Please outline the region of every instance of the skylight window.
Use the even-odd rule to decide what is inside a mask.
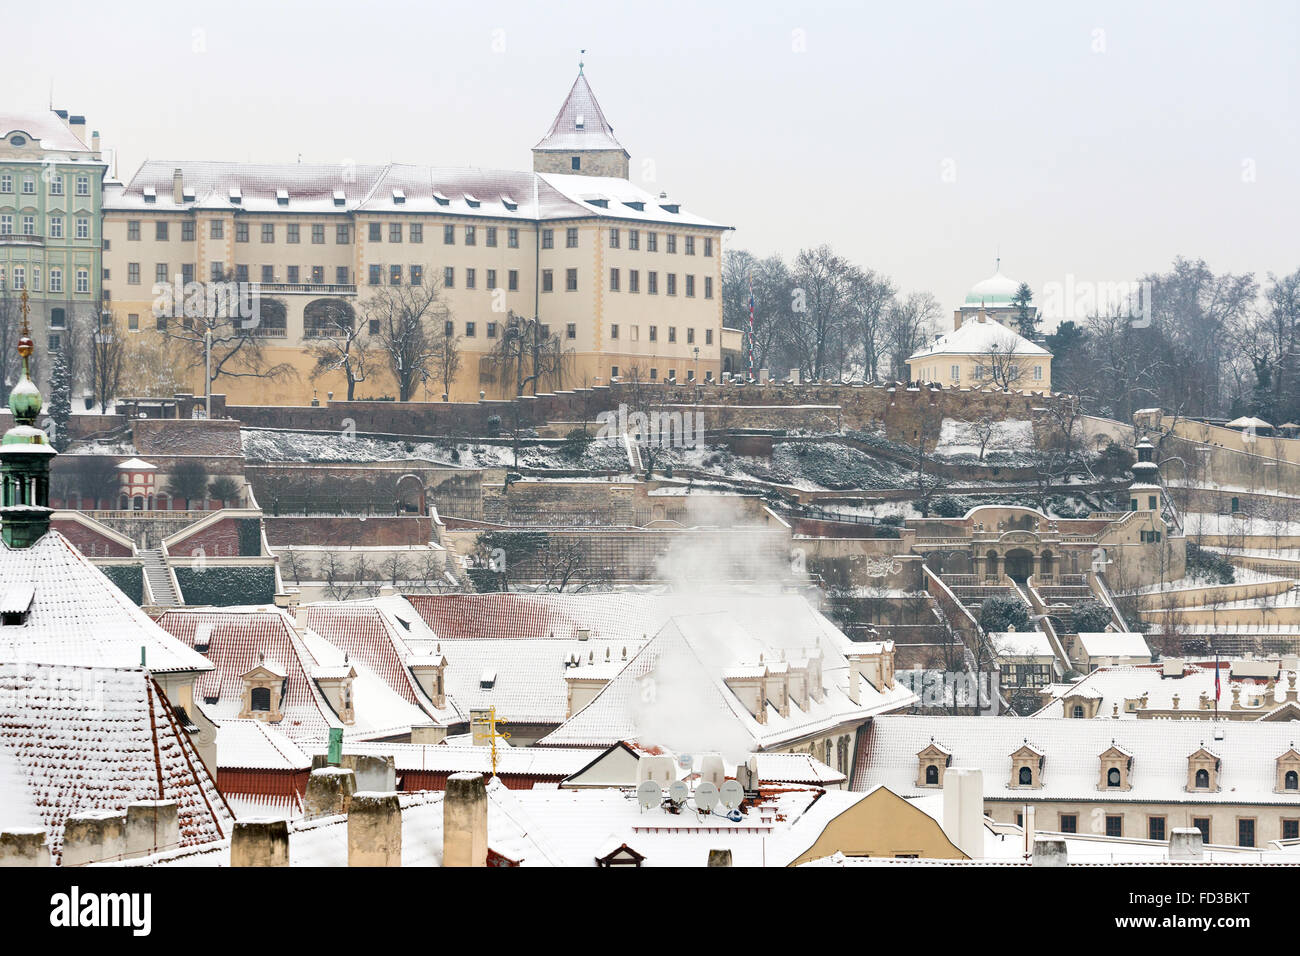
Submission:
[[[229,199],[231,203],[238,204],[242,203],[242,192],[240,186],[232,186],[229,190]]]
[[[443,206],[446,206],[450,204],[450,198],[436,190],[432,194],[436,202]]]
[[[289,195],[287,189],[276,189],[276,200],[279,205],[287,205],[289,202]]]
[[[152,187],[145,187],[143,190],[143,197],[145,201],[151,203],[156,201],[156,190]]]
[[[485,669],[480,676],[480,687],[484,689],[492,689],[495,685],[497,677],[497,672],[493,669]]]
[[[585,128],[585,118],[583,114],[579,114],[576,118],[575,124],[577,129],[581,130]]]
[[[401,204],[405,202],[406,198],[403,190],[399,188],[394,188],[392,191],[393,202],[396,204]]]
[[[341,206],[345,204],[346,198],[343,190],[335,190],[333,193],[333,201],[336,206]]]

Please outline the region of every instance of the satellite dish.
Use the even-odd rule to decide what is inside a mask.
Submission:
[[[719,801],[719,792],[717,787],[709,781],[704,781],[697,786],[695,792],[695,801],[697,808],[710,813]]]
[[[689,791],[686,784],[682,781],[678,780],[671,783],[668,790],[669,798],[676,804],[682,804],[686,802],[689,796]]]
[[[727,779],[719,789],[720,803],[729,810],[735,810],[744,801],[744,787],[736,779]]]
[[[681,768],[687,770],[692,768],[694,761],[693,755],[688,754],[680,754],[678,757],[678,763]]]
[[[647,780],[640,783],[637,789],[637,800],[642,809],[649,809],[658,806],[662,801],[662,788],[652,780]]]

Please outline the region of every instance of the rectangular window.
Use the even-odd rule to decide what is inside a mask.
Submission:
[[[610,228],[608,233],[609,243],[609,248],[614,249],[620,248],[620,236],[619,229],[615,228]]]
[[[1193,827],[1201,831],[1203,844],[1211,844],[1211,831],[1210,818],[1194,818],[1192,822]]]
[[[1300,819],[1283,819],[1281,822],[1281,838],[1284,840],[1295,840],[1300,839]]]
[[[131,331],[139,331],[139,314],[135,313],[130,313],[128,316],[128,329]]]
[[[381,265],[370,265],[368,268],[368,283],[371,285],[380,285],[382,277]]]
[[[453,288],[455,284],[455,276],[454,267],[444,267],[444,278],[443,283],[445,288]]]
[[[486,334],[487,338],[492,339],[496,338],[497,334],[497,323],[494,321],[489,321],[486,325]]]
[[[508,248],[519,248],[519,230],[511,226],[508,230]]]
[[[695,328],[687,328],[687,344],[694,344],[695,340]]]
[[[713,329],[705,329],[705,344],[709,345],[713,344]]]
[[[1253,847],[1256,845],[1255,838],[1255,819],[1238,819],[1238,845],[1242,847]]]
[[[467,321],[465,324],[465,337],[475,337],[476,333],[476,325],[474,321]]]
[[[36,190],[34,177],[30,176],[25,176],[22,183],[22,192],[25,194],[35,194]]]
[[[58,268],[52,268],[50,272],[50,292],[63,292],[62,274],[62,270]]]
[[[336,269],[335,283],[339,285],[349,285],[349,271],[347,266],[337,266]]]
[[[1077,833],[1077,815],[1073,814],[1061,814],[1059,818],[1059,830],[1063,833]]]
[[[619,366],[611,366],[610,374],[611,380],[616,380],[619,375]]]
[[[566,291],[577,291],[578,285],[578,270],[575,268],[566,269]]]
[[[1148,839],[1156,841],[1164,841],[1166,838],[1166,821],[1164,817],[1157,817],[1153,816],[1148,818]]]
[[[391,265],[389,268],[389,281],[390,285],[395,286],[401,285],[402,281],[402,267],[399,265]]]
[[[350,224],[338,224],[336,227],[336,244],[350,244]]]
[[[649,341],[653,342],[657,340],[657,326],[651,325],[649,328]]]
[[[300,270],[298,266],[294,265],[287,266],[287,274],[286,278],[288,283],[295,284],[299,283],[300,279]],[[214,269],[214,278],[217,277]]]
[[[139,241],[141,236],[141,223],[137,220],[129,220],[127,223],[127,237],[128,241]]]
[[[497,236],[497,227],[493,226],[485,227],[485,244],[489,247],[495,247],[498,245]]]
[[[382,242],[382,224],[373,222],[368,224],[368,241],[373,242]]]
[[[249,242],[249,224],[246,222],[236,222],[236,242],[243,243]]]
[[[704,297],[707,299],[713,299],[713,277],[705,277],[705,287]]]
[[[128,265],[128,276],[127,280],[129,285],[139,285],[141,280],[141,273],[140,264],[136,262],[130,262]]]
[[[610,291],[619,291],[620,287],[620,283],[619,268],[610,268]]]
[[[667,234],[666,239],[666,252],[669,254],[675,254],[677,251],[677,238],[676,234]]]
[[[51,238],[63,238],[63,218],[60,216],[54,216],[50,218],[49,227]]]
[[[676,295],[676,283],[677,275],[669,273],[666,277],[667,284],[666,289],[667,295],[672,296]]]
[[[639,293],[639,270],[629,270],[628,277],[628,291],[631,293]]]
[[[269,265],[261,265],[261,282],[270,284],[274,282],[273,266]]]
[[[413,286],[421,286],[423,277],[423,266],[418,264],[414,264],[409,267],[410,284]]]
[[[553,229],[542,229],[542,249],[552,249],[554,246],[554,233]]]
[[[210,220],[210,239],[220,239],[224,238],[224,222],[218,219]]]
[[[90,239],[90,221],[88,217],[77,217],[75,221],[75,238],[80,239]]]
[[[695,237],[691,236],[685,236],[685,255],[695,255]]]
[[[191,263],[182,264],[182,283],[185,284],[192,283],[195,279],[195,274],[196,266]]]
[[[455,226],[449,224],[444,226],[444,245],[455,245]]]
[[[476,226],[472,225],[466,225],[464,229],[465,241],[465,245],[470,246],[476,245]]]
[[[1123,818],[1119,815],[1107,815],[1105,819],[1105,832],[1107,837],[1123,837]]]
[[[566,326],[566,339],[576,339],[576,323],[568,323]]]
[[[685,293],[687,297],[695,297],[695,275],[686,275],[685,280],[686,284],[685,289]]]
[[[639,250],[640,246],[640,231],[637,229],[628,229],[628,248],[631,250]]]
[[[0,193],[13,193],[13,177],[11,173],[6,172],[0,175]]]
[[[157,221],[155,224],[155,237],[156,241],[168,241],[169,233],[168,223],[164,221]]]
[[[703,241],[703,255],[710,258],[713,254],[713,239],[705,237]]]
[[[157,263],[155,269],[155,282],[165,284],[168,280],[168,265],[165,263]]]
[[[548,293],[553,291],[553,271],[548,269],[542,271],[542,292]]]
[[[403,228],[402,223],[389,223],[389,236],[388,241],[391,243],[401,243],[403,239]]]
[[[240,282],[248,282],[248,265],[238,264],[236,266],[236,279]],[[165,265],[162,270],[165,277]],[[165,281],[165,279],[160,279],[159,281]]]
[[[950,379],[955,382],[960,380],[960,366],[955,364],[950,366]]]
[[[497,270],[493,269],[488,269],[486,273],[486,288],[490,290],[495,290],[498,288],[497,283]]]
[[[31,215],[24,215],[22,218],[22,234],[29,236],[35,235],[35,217]]]
[[[263,223],[261,226],[261,243],[275,243],[275,225],[272,223]]]
[[[286,224],[286,243],[297,244],[300,242],[300,225],[296,223]]]
[[[653,367],[649,370],[650,372],[650,381],[658,381],[658,369]]]
[[[324,224],[311,224],[311,240],[312,244],[325,244],[325,228]]]
[[[566,227],[566,248],[578,248],[578,229],[575,227]]]
[[[654,271],[649,271],[647,274],[647,293],[653,295],[658,293],[658,273]]]
[[[617,340],[619,337],[619,325],[615,323],[610,325],[610,336],[611,340]]]
[[[647,232],[647,252],[656,252],[658,245],[658,234],[654,232]]]
[[[508,270],[508,291],[518,291],[518,270]]]
[[[676,331],[676,327],[668,327],[668,343],[675,343],[677,339]]]
[[[88,176],[84,175],[78,175],[76,182],[76,196],[86,197],[90,195],[90,181]]]
[[[417,244],[422,244],[423,240],[423,223],[412,223],[408,225],[409,235],[409,242]]]
[[[182,241],[195,241],[195,222],[187,220],[182,222],[182,233],[181,237]]]
[[[466,268],[465,273],[465,287],[468,289],[472,289],[476,288],[476,268]]]

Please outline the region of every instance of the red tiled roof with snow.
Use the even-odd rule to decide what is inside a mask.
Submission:
[[[309,742],[326,737],[329,728],[343,726],[306,669],[316,663],[283,613],[273,609],[169,610],[159,618],[159,625],[189,647],[207,645],[206,655],[216,667],[197,681],[194,691],[195,697],[209,703],[209,711],[219,720],[236,717],[240,709],[243,687],[242,676],[258,665],[272,660],[286,671],[286,691],[280,708],[285,717],[276,726],[294,742]]]
[[[0,593],[12,586],[31,585],[35,593],[24,623],[0,627],[0,660],[92,667],[132,668],[141,665],[141,648],[145,649],[145,664],[151,672],[210,671],[210,662],[159,627],[60,533],[50,530],[29,548],[16,549],[0,543]]]
[[[56,860],[61,852],[64,822],[71,813],[88,810],[125,811],[130,803],[142,800],[176,800],[182,847],[219,840],[230,833],[232,816],[210,775],[158,684],[141,668],[89,668],[12,662],[0,664],[0,825],[37,825],[47,829]]]
[[[433,715],[438,713],[404,663],[404,650],[400,649],[378,609],[372,606],[344,604],[323,604],[306,607],[306,621],[309,628],[349,655],[352,660],[359,661],[384,680],[393,691],[409,703]]]

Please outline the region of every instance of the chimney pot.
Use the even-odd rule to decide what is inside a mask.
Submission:
[[[288,823],[286,819],[258,818],[247,818],[235,822],[231,837],[230,858],[230,867],[289,867],[289,846]]]

